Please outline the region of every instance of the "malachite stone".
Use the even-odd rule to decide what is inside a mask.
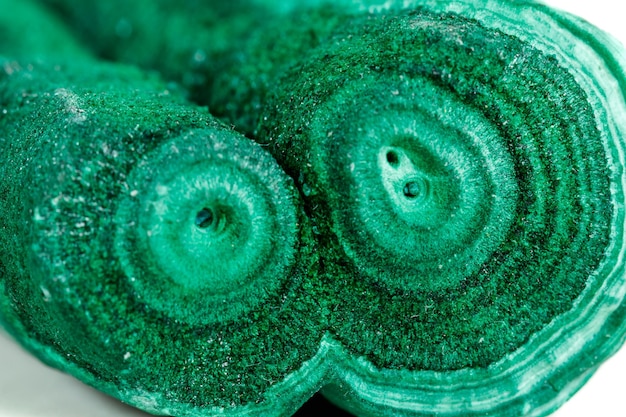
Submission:
[[[46,29],[29,39],[23,49],[9,45],[24,58],[0,57],[0,286],[0,324],[42,361],[134,406],[156,414],[189,415],[292,413],[322,385],[318,382],[326,369],[317,356],[323,334],[322,322],[316,312],[322,288],[316,279],[317,259],[311,229],[294,183],[263,148],[218,121],[204,109],[191,104],[158,78],[134,68],[92,61],[85,52],[67,54],[64,50],[44,47],[48,38],[63,38],[63,30],[31,3],[21,0],[15,21]],[[6,19],[0,30],[13,30],[11,19]],[[27,60],[29,47],[38,58]]]
[[[323,333],[317,311],[319,287],[316,277],[316,258],[310,228],[292,180],[260,146],[219,123],[204,110],[188,104],[162,82],[135,69],[88,61],[73,63],[28,62],[3,59],[0,63],[0,156],[0,215],[4,219],[0,233],[0,321],[23,345],[43,360],[126,402],[150,412],[175,415],[210,415],[228,407],[240,411],[266,409],[292,414],[320,385],[313,377],[325,371],[314,366]]]
[[[276,83],[263,112],[257,139],[269,148],[304,193],[307,211],[322,238],[320,251],[334,296],[328,336],[341,347],[333,367],[338,379],[322,390],[328,398],[357,415],[472,416],[543,416],[555,410],[583,384],[602,360],[617,350],[624,340],[624,146],[626,126],[624,52],[611,38],[578,19],[532,2],[469,1],[415,3],[366,8],[367,13],[350,17],[330,41],[307,54]]]
[[[289,415],[317,390],[357,416],[546,416],[569,398],[622,343],[626,335],[626,275],[624,269],[624,137],[626,129],[626,53],[613,39],[581,20],[530,1],[477,0],[341,1],[277,2],[273,0],[199,2],[170,0],[122,2],[44,0],[101,56],[152,68],[181,83],[194,101],[203,104],[263,146],[247,142],[151,76],[129,68],[93,63],[55,65],[4,60],[0,83],[0,147],[0,211],[7,222],[0,231],[0,311],[9,330],[42,359],[131,404],[158,415]],[[295,183],[298,192],[265,150],[269,151]]]

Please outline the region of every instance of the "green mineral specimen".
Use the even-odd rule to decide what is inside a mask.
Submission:
[[[129,403],[151,412],[182,414],[243,405],[293,411],[318,388],[299,383],[296,370],[319,350],[319,317],[308,312],[315,303],[315,280],[308,228],[293,184],[264,150],[216,122],[211,116],[171,95],[164,85],[132,69],[93,64],[72,66],[2,60],[0,79],[0,155],[0,212],[4,220],[0,235],[1,304],[0,315],[7,329],[40,358]],[[289,390],[290,398],[278,400],[280,392]]]
[[[155,76],[133,68],[91,61],[86,53],[68,53],[65,47],[56,50],[46,39],[63,39],[62,31],[23,1],[15,22],[42,23],[39,48],[33,35],[25,39],[24,49],[12,44],[2,49],[21,54],[23,58],[0,57],[0,259],[0,322],[13,336],[40,359],[129,404],[157,414],[198,415],[262,413],[291,414],[319,388],[324,368],[318,366],[322,322],[317,312],[316,257],[309,227],[297,190],[272,157],[258,145],[220,123],[204,109],[190,104]],[[11,20],[5,19],[2,30],[13,30]],[[46,57],[26,59],[29,50]]]
[[[333,276],[333,306],[329,334],[343,348],[335,369],[339,380],[323,389],[328,398],[358,415],[383,415],[391,410],[399,415],[432,416],[542,416],[553,411],[582,385],[601,361],[621,346],[625,335],[624,218],[624,151],[626,126],[624,52],[610,38],[580,20],[533,3],[478,1],[459,2],[414,2],[414,7],[390,7],[352,18],[326,46],[310,51],[279,80],[266,102],[256,136],[298,182],[314,226],[323,237],[320,254],[326,265],[324,273]]]
[[[0,215],[4,219],[0,233],[0,322],[37,357],[128,403],[151,412],[178,415],[209,415],[226,406],[242,412],[267,408],[281,412],[292,412],[320,387],[315,379],[300,381],[301,366],[318,352],[322,331],[316,310],[315,267],[309,228],[293,183],[263,149],[217,122],[206,112],[181,101],[159,81],[134,69],[94,63],[58,64],[0,60],[0,156]]]
[[[30,155],[20,165],[35,173],[10,183],[29,185],[0,195],[34,195],[24,207],[42,208],[10,235],[8,252],[28,261],[25,269],[39,271],[27,282],[34,294],[44,281],[39,276],[57,277],[71,262],[82,273],[89,285],[47,283],[40,302],[23,308],[20,322],[46,321],[45,304],[67,290],[73,315],[66,325],[47,326],[52,347],[76,319],[96,343],[91,348],[70,341],[61,353],[87,358],[78,364],[123,393],[107,391],[152,412],[193,415],[282,415],[291,412],[319,387],[335,403],[360,416],[546,416],[569,398],[622,343],[626,334],[625,207],[626,59],[622,48],[606,35],[577,18],[529,1],[453,0],[303,2],[247,1],[108,1],[44,0],[102,57],[140,64],[181,83],[194,101],[204,104],[261,144],[296,182],[308,220],[295,216],[293,242],[304,242],[291,254],[284,230],[268,237],[298,271],[273,275],[289,290],[271,292],[267,301],[258,301],[257,287],[242,293],[236,279],[216,296],[195,293],[202,264],[178,262],[198,254],[204,242],[195,238],[198,228],[212,233],[221,231],[216,208],[195,203],[182,229],[171,225],[196,180],[165,180],[178,165],[195,165],[171,148],[156,146],[121,171],[128,175],[109,182],[122,188],[105,201],[115,207],[113,215],[101,217],[93,209],[76,218],[51,206],[59,186]],[[64,241],[34,220],[43,215],[83,222],[89,217],[96,239]],[[65,179],[71,196],[103,195]],[[124,359],[131,360],[142,361],[125,374]],[[143,142],[141,136],[125,142],[131,150]],[[83,178],[59,168],[63,178]],[[27,238],[29,255],[17,247]],[[21,299],[15,291],[7,298],[17,304]],[[163,120],[162,111],[145,119]],[[136,369],[152,370],[140,378]],[[66,231],[73,224],[58,220]],[[27,175],[9,167],[12,175]],[[101,160],[92,154],[82,160]]]

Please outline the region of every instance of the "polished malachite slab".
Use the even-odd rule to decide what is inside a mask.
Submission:
[[[162,83],[133,70],[91,63],[87,66],[18,65],[6,60],[2,98],[13,112],[0,120],[2,131],[22,135],[4,143],[2,216],[12,220],[1,241],[4,297],[0,309],[15,336],[43,359],[140,408],[154,413],[188,415],[287,415],[319,388],[334,402],[359,416],[546,416],[568,399],[606,358],[618,349],[625,337],[624,208],[625,54],[615,41],[579,19],[535,3],[486,0],[375,2],[313,2],[295,7],[269,1],[215,3],[210,9],[195,2],[141,2],[124,8],[111,3],[46,0],[103,56],[156,69],[187,87],[190,98],[205,104],[263,146],[241,141],[204,111],[185,103]],[[226,242],[212,238],[223,232],[217,212],[259,213],[239,223]],[[198,196],[208,189],[229,203],[227,211]],[[220,155],[241,168],[222,171],[206,161],[218,160]],[[113,161],[75,137],[118,152]],[[262,149],[268,150],[295,182],[299,195],[280,170]],[[206,245],[217,248],[220,263],[206,258]],[[107,165],[106,182],[90,180]],[[241,250],[230,252],[225,246],[235,243]],[[204,275],[210,269],[226,280]],[[249,180],[248,170],[262,180]]]

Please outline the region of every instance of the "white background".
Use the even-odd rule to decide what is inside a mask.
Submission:
[[[46,367],[25,353],[3,334],[0,333],[0,417],[146,417],[147,415],[117,402],[84,385],[70,377]],[[587,385],[551,417],[587,417],[591,416],[612,417],[626,417],[626,348],[623,348],[619,353],[604,364],[592,378]],[[586,18],[590,22],[612,34],[626,45],[626,25],[624,21],[625,14],[620,2],[613,0],[551,0],[546,3]]]

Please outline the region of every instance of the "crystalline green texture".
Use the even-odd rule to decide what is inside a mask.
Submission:
[[[330,332],[343,349],[337,362],[339,381],[323,390],[333,401],[358,415],[382,415],[392,409],[400,415],[546,415],[579,389],[600,361],[619,348],[624,338],[624,272],[623,267],[624,179],[623,158],[626,111],[624,105],[624,53],[614,42],[584,22],[535,4],[469,1],[465,2],[413,2],[411,9],[393,8],[352,19],[327,46],[314,51],[277,83],[263,114],[258,137],[299,183],[306,197],[308,211],[324,240],[322,252],[327,274],[335,277],[335,305]]]
[[[291,181],[265,150],[220,123],[205,110],[187,102],[160,79],[133,68],[95,62],[49,14],[27,1],[0,1],[3,10],[11,10],[11,18],[0,17],[0,32],[13,35],[0,38],[0,51],[12,56],[0,58],[0,257],[0,322],[22,345],[44,361],[121,400],[152,413],[182,415],[238,415],[250,413],[290,414],[319,388],[324,372],[321,321],[308,312],[317,308],[316,255],[300,198]]]
[[[308,387],[334,381],[323,390],[334,401],[358,415],[467,416],[540,416],[548,414],[575,392],[601,362],[619,347],[625,335],[623,250],[624,196],[624,55],[611,40],[583,22],[529,2],[468,1],[403,3],[405,11],[396,10],[394,2],[358,4],[363,13],[334,14],[332,20],[316,21],[329,10],[264,22],[250,29],[250,37],[231,37],[232,52],[208,54],[202,42],[209,37],[191,16],[185,22],[196,43],[180,37],[127,31],[163,17],[120,9],[126,21],[107,17],[106,9],[93,12],[94,19],[125,24],[96,26],[98,36],[110,35],[112,26],[139,45],[152,39],[167,54],[175,50],[186,51],[179,60],[144,63],[184,81],[193,73],[189,86],[197,100],[206,86],[207,100],[233,98],[223,115],[249,133],[265,105],[259,137],[297,181],[320,244],[323,287],[300,300],[314,328],[322,319],[326,333],[317,355],[293,380],[301,377]],[[132,47],[108,40],[99,44],[119,59],[133,59]],[[191,51],[203,51],[211,64],[199,69],[187,63]],[[73,16],[81,21],[92,4],[88,3]],[[287,335],[307,327],[299,323],[282,331]],[[197,73],[214,81],[194,83]],[[219,72],[210,68],[218,57]]]
[[[332,331],[350,350],[370,358],[377,366],[444,371],[489,365],[520,346],[557,315],[567,311],[603,258],[609,239],[612,210],[605,151],[592,109],[574,78],[549,57],[514,38],[485,28],[458,16],[417,12],[370,17],[355,30],[283,79],[265,113],[260,135],[292,175],[307,187],[310,213],[322,234],[337,236],[325,246],[333,275],[349,278],[350,286],[338,279],[337,294],[343,294]],[[380,323],[393,323],[396,332],[377,338]],[[354,293],[367,293],[365,300],[352,298]],[[376,285],[388,291],[366,291]]]
[[[227,406],[234,414],[268,408],[291,413],[319,387],[320,374],[313,369],[301,383],[299,369],[318,352],[322,332],[319,318],[308,313],[315,304],[315,260],[309,232],[294,185],[265,150],[219,123],[205,111],[182,101],[158,80],[135,69],[91,62],[56,64],[2,60],[0,78],[0,155],[0,213],[5,220],[0,234],[1,318],[8,330],[41,359],[126,402],[155,413],[206,415]],[[197,224],[197,218],[207,211],[214,213],[214,222]],[[282,392],[289,391],[289,398],[278,400]]]
[[[156,414],[197,415],[293,412],[320,387],[325,367],[320,365],[321,320],[308,312],[317,306],[316,256],[309,226],[293,183],[265,150],[217,121],[205,110],[188,103],[156,77],[131,68],[90,61],[88,53],[48,44],[48,39],[73,39],[32,4],[22,1],[13,19],[2,20],[2,30],[16,34],[24,22],[42,31],[23,39],[25,44],[0,47],[23,58],[0,58],[0,259],[0,323],[23,345],[42,360],[127,403]],[[26,59],[30,51],[39,58]]]

